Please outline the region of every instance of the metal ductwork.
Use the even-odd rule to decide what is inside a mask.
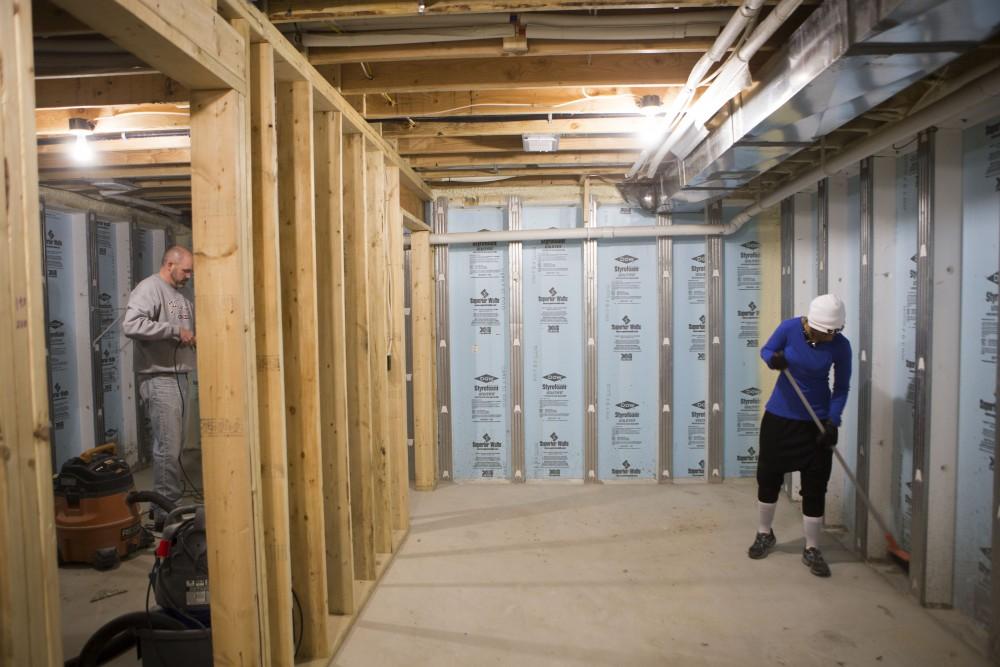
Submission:
[[[662,212],[678,210],[729,194],[832,131],[868,111],[1000,31],[1000,0],[826,0],[813,12],[761,72],[760,85],[734,99],[713,131],[688,154],[665,164],[655,179],[622,184],[620,191],[631,205]]]

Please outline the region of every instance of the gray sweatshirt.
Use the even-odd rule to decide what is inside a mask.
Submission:
[[[135,341],[135,372],[142,374],[158,373],[191,372],[195,370],[195,353],[191,347],[178,347],[179,333],[182,328],[194,331],[194,308],[190,300],[181,292],[167,283],[157,272],[139,283],[130,294],[122,326],[124,334]]]

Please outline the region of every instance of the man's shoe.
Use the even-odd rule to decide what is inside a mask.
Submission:
[[[802,562],[809,567],[811,573],[816,576],[821,577],[831,577],[831,571],[820,550],[816,548],[808,548],[803,551]]]
[[[761,559],[767,556],[769,552],[776,544],[776,538],[772,530],[768,533],[757,533],[754,542],[748,550],[748,556],[752,559]]]

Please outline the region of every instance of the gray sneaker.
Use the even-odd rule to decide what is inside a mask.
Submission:
[[[748,556],[752,559],[761,559],[767,556],[769,552],[776,544],[776,538],[772,530],[768,533],[757,533],[754,542],[748,550]]]
[[[816,576],[821,577],[831,577],[831,571],[828,565],[825,561],[820,550],[816,548],[808,548],[803,551],[802,562],[809,567],[811,573]]]

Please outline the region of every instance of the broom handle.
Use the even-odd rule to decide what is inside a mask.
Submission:
[[[882,516],[874,507],[870,499],[858,481],[853,472],[836,447],[833,447],[833,453],[854,486],[857,493],[861,498],[868,510],[876,520],[884,533],[891,536],[892,534]],[[791,374],[787,367],[782,372],[789,382],[805,408],[821,433],[825,433],[826,429],[821,421],[804,395],[797,382]]]

